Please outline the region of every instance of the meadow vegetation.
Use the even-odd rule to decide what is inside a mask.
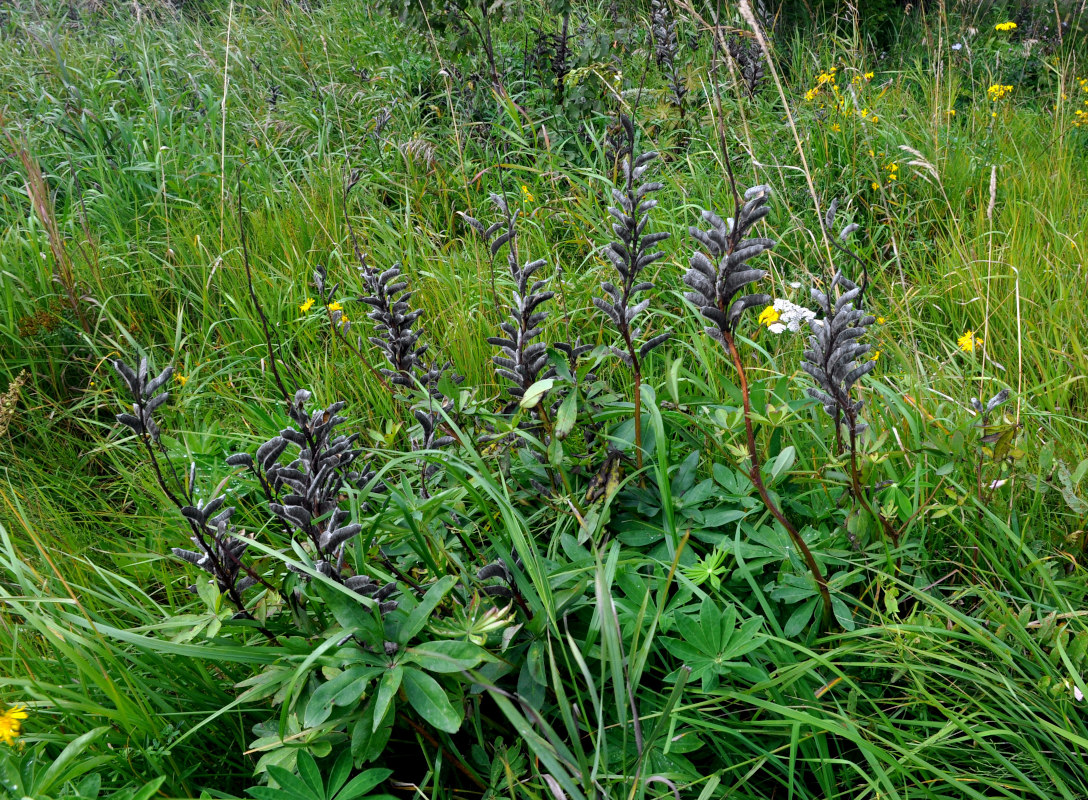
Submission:
[[[1088,579],[1085,549],[1088,520],[1088,15],[1083,4],[709,1],[491,3],[15,2],[0,7],[0,796],[45,798],[497,798],[884,799],[1088,798]]]

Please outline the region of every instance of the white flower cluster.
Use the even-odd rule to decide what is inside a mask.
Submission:
[[[803,324],[816,317],[815,312],[784,299],[776,298],[772,306],[779,316],[778,320],[768,325],[768,330],[773,333],[779,334],[785,331],[798,332]]]

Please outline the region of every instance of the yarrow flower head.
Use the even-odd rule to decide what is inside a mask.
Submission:
[[[973,330],[968,330],[957,339],[957,345],[960,350],[964,352],[972,352],[976,347],[983,344],[982,339],[975,336]]]
[[[4,711],[0,716],[0,739],[6,744],[10,746],[14,745],[15,741],[21,734],[21,727],[22,721],[28,717],[24,706],[14,706]]]
[[[1001,32],[1009,32],[1018,28],[1016,23],[1011,21],[995,24],[995,30]]]
[[[816,317],[815,312],[784,299],[776,298],[771,306],[767,306],[759,316],[759,324],[765,324],[771,333],[779,334],[788,330],[792,332],[798,332],[803,324]]]

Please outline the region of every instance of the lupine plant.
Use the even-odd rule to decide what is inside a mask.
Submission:
[[[500,350],[493,359],[498,375],[511,383],[505,389],[515,403],[520,402],[533,384],[554,375],[554,369],[548,366],[547,344],[536,340],[540,337],[547,312],[539,310],[539,306],[553,298],[555,293],[545,289],[547,280],[534,280],[534,275],[548,263],[543,258],[521,264],[519,258],[516,221],[518,214],[517,209],[511,210],[505,198],[493,193],[490,199],[500,213],[500,220],[487,227],[469,215],[462,215],[466,222],[488,242],[492,259],[496,258],[505,245],[507,266],[515,287],[510,304],[510,319],[500,324],[501,336],[489,337],[488,342]]]
[[[618,286],[610,281],[603,282],[600,287],[607,297],[594,297],[593,302],[612,324],[622,340],[620,346],[611,345],[610,352],[632,370],[636,457],[638,469],[642,468],[641,392],[643,376],[642,365],[645,358],[656,348],[669,339],[671,332],[659,333],[641,342],[643,330],[634,325],[636,318],[649,308],[650,297],[635,301],[636,296],[654,289],[653,282],[640,279],[646,268],[664,257],[665,253],[654,248],[670,236],[667,232],[647,232],[649,213],[658,203],[649,196],[663,187],[661,183],[641,180],[650,164],[659,155],[653,150],[636,155],[635,126],[629,117],[621,116],[620,121],[626,133],[628,144],[622,167],[623,187],[611,190],[615,205],[607,209],[614,219],[612,228],[617,239],[603,249],[619,277]]]
[[[690,291],[684,296],[711,324],[704,331],[722,346],[736,369],[743,400],[744,421],[750,463],[749,476],[767,508],[788,533],[797,548],[803,555],[822,598],[826,619],[832,615],[831,598],[823,572],[797,528],[784,514],[767,489],[762,478],[762,465],[754,432],[748,377],[734,336],[744,312],[750,308],[767,305],[772,298],[766,293],[741,294],[751,285],[767,276],[766,270],[750,267],[747,262],[775,247],[775,241],[762,237],[745,238],[754,226],[769,214],[770,186],[758,185],[745,191],[743,206],[736,197],[734,217],[725,221],[712,211],[702,210],[702,218],[709,228],[690,227],[690,234],[702,248],[691,256],[689,269],[683,278]]]
[[[683,118],[685,111],[684,101],[688,91],[678,61],[677,23],[668,5],[668,0],[652,0],[652,14],[651,21],[655,56],[658,66],[666,72],[673,101]]]

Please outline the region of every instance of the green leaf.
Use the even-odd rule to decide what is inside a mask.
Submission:
[[[407,667],[404,671],[403,684],[405,693],[411,706],[429,723],[440,730],[454,734],[460,728],[461,716],[450,703],[442,687],[431,677],[422,671]]]
[[[534,408],[543,398],[546,393],[551,389],[554,384],[554,379],[549,378],[535,382],[525,392],[519,404],[521,408],[528,409]]]
[[[555,437],[560,440],[565,439],[572,429],[577,419],[577,392],[571,391],[563,401],[557,413],[554,430]]]
[[[306,782],[284,768],[277,765],[270,765],[267,770],[268,774],[279,786],[283,793],[281,796],[285,798],[293,797],[297,800],[324,800],[323,791],[315,794]],[[309,759],[312,765],[314,759],[306,750],[300,750],[298,754],[298,761],[302,762],[304,758]]]
[[[404,672],[404,667],[396,666],[385,673],[381,678],[375,700],[373,730],[377,730],[391,702],[400,686]]]
[[[332,679],[319,686],[311,696],[305,710],[304,727],[313,727],[322,723],[328,718],[334,705],[342,706],[350,704],[359,700],[369,682],[380,670],[373,667],[358,666],[343,671]]]
[[[347,631],[361,631],[373,634],[375,639],[380,638],[380,634],[372,610],[365,605],[360,600],[356,600],[339,588],[331,587],[320,582],[316,583],[318,593],[324,600],[328,608],[336,620]]]
[[[819,599],[813,596],[812,598],[801,604],[796,608],[787,621],[783,629],[784,636],[788,638],[793,638],[799,635],[806,627],[812,619]]]
[[[457,582],[457,577],[452,575],[446,575],[430,587],[420,602],[411,612],[401,627],[398,634],[398,640],[400,644],[405,644],[422,629],[437,606]]]
[[[855,624],[849,607],[836,595],[831,595],[831,601],[832,609],[835,617],[844,630],[852,632],[855,628]]]
[[[350,776],[352,768],[352,757],[350,749],[346,749],[341,752],[330,771],[325,793],[327,798],[331,798],[335,796]]]
[[[392,770],[381,768],[373,768],[365,771],[348,783],[339,794],[335,795],[335,800],[352,800],[368,793],[392,774]]]
[[[392,715],[386,715],[387,718],[379,718],[375,724],[374,713],[376,703],[373,699],[367,705],[361,718],[356,722],[352,733],[350,750],[352,759],[358,763],[363,763],[377,759],[383,752],[392,731]]]
[[[300,777],[309,787],[313,792],[315,797],[321,798],[325,798],[324,785],[321,773],[312,755],[307,751],[301,751],[297,760],[296,767]]]
[[[780,452],[771,466],[771,484],[777,483],[781,475],[787,472],[793,465],[796,459],[796,452],[794,446],[791,445],[786,447]]]
[[[451,673],[474,668],[484,660],[494,660],[487,651],[477,645],[468,642],[448,640],[423,643],[407,649],[408,658],[424,669],[438,673]]]

